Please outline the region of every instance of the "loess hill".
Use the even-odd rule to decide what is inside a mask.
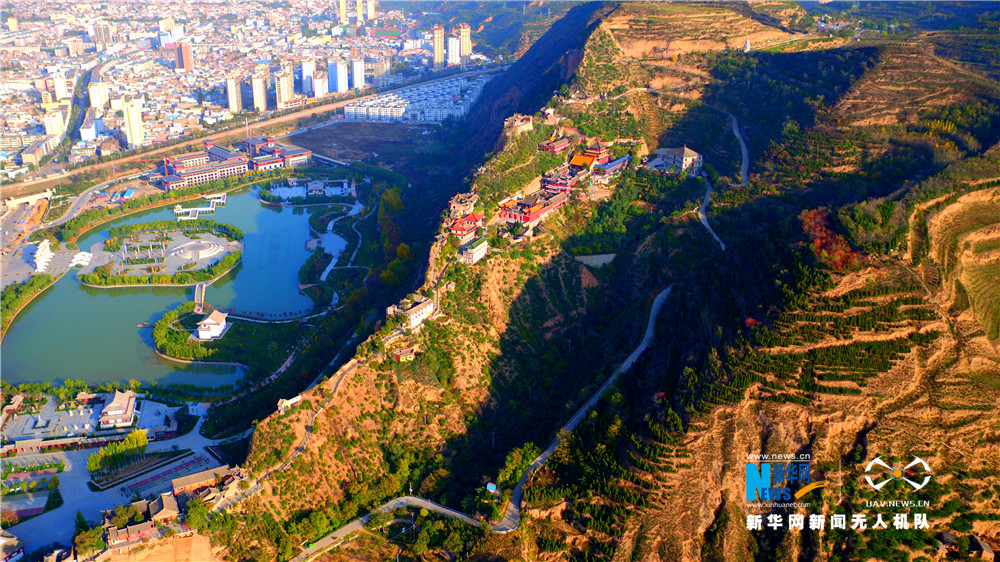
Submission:
[[[736,51],[744,42],[800,40],[786,26],[802,8],[776,3],[696,6],[629,3],[569,12],[579,44],[543,35],[521,59],[519,73],[537,70],[540,86],[529,92],[508,73],[471,119],[493,131],[514,109],[531,114],[546,104],[588,136],[632,142],[634,155],[682,143],[705,154],[715,187],[708,219],[727,247],[723,253],[692,212],[704,194],[704,183],[629,171],[604,201],[577,200],[543,223],[543,233],[525,244],[502,247],[475,265],[445,264],[455,250],[446,243],[435,243],[418,293],[439,301],[441,312],[416,333],[386,339],[397,322],[380,318],[377,334],[359,347],[356,358],[304,396],[302,404],[259,423],[246,467],[259,476],[279,465],[305,440],[302,454],[264,482],[264,491],[243,504],[248,532],[272,538],[230,543],[234,558],[261,549],[278,557],[406,491],[494,521],[521,469],[639,341],[652,295],[674,282],[650,348],[526,486],[524,519],[516,532],[501,536],[467,535],[456,544],[442,528],[402,543],[411,555],[419,541],[444,554],[525,559],[901,559],[932,555],[936,532],[975,533],[995,543],[1000,529],[1000,416],[1000,192],[1000,95],[983,62],[971,67],[951,59],[933,36],[845,46],[825,42],[794,53]],[[936,477],[917,497],[929,501],[930,529],[860,535],[832,532],[747,532],[744,481],[746,453],[811,453],[816,476],[838,484],[811,495],[809,513],[862,513],[872,492],[861,484],[859,468],[875,457],[924,458]],[[473,183],[487,208],[532,182],[552,164],[531,147],[551,130],[542,128],[538,138],[505,134]],[[750,152],[750,183],[738,188],[741,154],[727,112],[736,116]],[[381,545],[361,540],[340,553],[361,558],[388,555]],[[572,258],[589,253],[616,253],[612,264],[596,270]],[[390,351],[406,345],[419,351],[413,363],[393,362]],[[488,481],[502,489],[499,503],[479,492]],[[484,131],[471,136],[470,144],[491,145]],[[566,78],[568,89],[548,95]]]

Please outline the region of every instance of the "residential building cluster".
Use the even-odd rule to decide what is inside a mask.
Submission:
[[[489,61],[473,53],[472,29],[463,22],[447,33],[439,27],[421,31],[421,20],[398,10],[380,11],[375,0],[346,0],[330,5],[308,0],[297,0],[274,7],[248,3],[176,6],[160,0],[141,4],[117,3],[82,4],[58,0],[41,4],[15,0],[5,19],[0,42],[0,161],[24,166],[5,170],[8,176],[26,172],[29,165],[39,166],[71,133],[80,132],[66,159],[70,164],[122,150],[170,142],[246,113],[293,109],[313,99],[373,87],[401,86],[404,77],[393,71],[402,62],[409,73]],[[409,103],[426,107],[419,120],[435,121],[467,111],[483,82],[477,81],[460,87],[467,95],[447,105],[432,95]],[[149,13],[173,14],[151,21]],[[70,123],[75,108],[80,117]]]
[[[471,79],[464,77],[457,77],[403,89],[357,101],[347,104],[344,109],[345,118],[354,120],[385,121],[428,122],[438,123],[449,117],[459,118],[465,116],[481,93],[490,76],[483,74]]]

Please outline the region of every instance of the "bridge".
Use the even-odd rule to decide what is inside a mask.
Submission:
[[[225,206],[227,199],[227,193],[205,195],[201,196],[209,202],[208,206],[193,208],[184,208],[179,204],[175,206],[174,211],[178,221],[187,220],[194,220],[198,218],[199,214],[214,213],[217,206]]]
[[[203,282],[195,285],[195,307],[194,312],[198,314],[203,313],[205,301],[205,295],[208,284]]]

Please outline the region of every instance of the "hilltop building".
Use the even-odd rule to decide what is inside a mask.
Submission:
[[[522,133],[532,131],[533,129],[533,121],[531,116],[516,114],[505,120],[505,129],[509,130],[514,137]]]
[[[487,238],[483,236],[463,247],[459,252],[459,260],[463,263],[471,265],[476,263],[486,256],[489,250],[489,246]]]
[[[483,226],[483,216],[476,213],[472,213],[454,221],[449,229],[450,234],[456,237],[462,245],[468,242],[475,236],[478,229]]]
[[[518,199],[513,197],[500,203],[500,218],[521,222],[527,224],[535,224],[550,213],[564,205],[568,200],[568,194],[564,192],[557,193],[545,192],[537,192],[531,195]]]
[[[673,148],[659,149],[653,152],[652,156],[647,163],[647,166],[655,170],[671,173],[680,173],[686,171],[692,174],[699,174],[703,165],[703,156],[685,145],[681,148]]]
[[[478,193],[461,193],[457,194],[450,200],[449,207],[451,218],[456,219],[473,213],[475,206],[480,200]]]
[[[422,296],[417,296],[414,302],[404,298],[399,304],[390,306],[386,310],[387,317],[398,315],[404,315],[407,319],[407,328],[414,329],[418,327],[428,318],[434,313],[436,309],[434,301]]]

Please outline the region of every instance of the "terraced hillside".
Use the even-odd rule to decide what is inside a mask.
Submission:
[[[516,108],[531,114],[546,104],[572,123],[541,125],[501,144],[475,179],[494,252],[472,267],[447,262],[458,248],[440,237],[418,294],[439,301],[441,312],[415,333],[388,319],[350,365],[303,396],[304,406],[260,423],[247,464],[255,474],[265,473],[302,447],[289,468],[266,479],[263,493],[244,505],[257,535],[266,538],[227,541],[237,558],[259,548],[279,558],[404,490],[496,522],[523,470],[636,341],[651,294],[673,286],[649,348],[562,442],[550,459],[527,479],[520,527],[500,537],[478,529],[462,536],[422,515],[418,531],[394,539],[410,557],[638,560],[910,559],[931,555],[935,534],[948,530],[994,538],[1000,531],[1000,434],[1000,358],[991,335],[995,310],[995,188],[989,184],[997,165],[989,149],[1000,135],[1000,110],[988,79],[910,44],[884,44],[786,54],[722,50],[741,33],[765,32],[760,22],[732,7],[629,3],[580,14],[574,39],[542,38],[536,45],[559,45],[565,51],[534,54],[545,76],[522,88],[509,76],[508,89],[475,113],[471,145],[489,138],[488,130]],[[861,485],[863,466],[879,455],[896,462],[918,456],[930,463],[934,482],[911,498],[927,501],[930,527],[874,534],[825,531],[746,530],[746,453],[811,453],[815,479],[831,483],[803,500],[814,515],[870,513],[874,493]],[[707,198],[705,179],[668,177],[648,170],[627,170],[603,189],[582,191],[542,223],[541,236],[515,244],[491,223],[500,200],[536,180],[554,161],[535,147],[562,127],[609,140],[617,136],[616,155],[685,144],[705,155],[714,189]],[[727,111],[737,115],[737,132],[750,144],[750,185],[733,185],[739,149]],[[391,549],[375,536],[338,552],[362,560]],[[616,254],[609,265],[585,269],[571,255]],[[582,54],[575,81],[563,90],[543,87],[568,74]],[[391,359],[401,347],[415,347],[418,360],[404,364]],[[696,219],[700,207],[725,248]],[[673,51],[685,37],[705,51]],[[516,89],[538,103],[514,99]],[[791,515],[781,507],[763,515]]]

